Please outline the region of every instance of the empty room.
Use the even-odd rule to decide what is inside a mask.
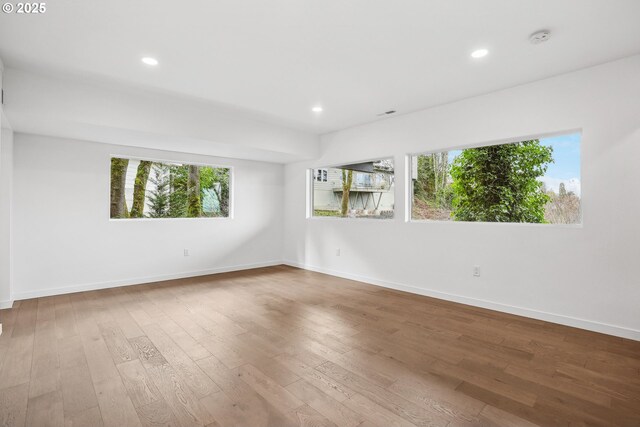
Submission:
[[[193,0],[59,0],[31,3],[0,1],[0,427],[291,427],[640,427],[640,278],[632,269],[640,260],[640,0]]]

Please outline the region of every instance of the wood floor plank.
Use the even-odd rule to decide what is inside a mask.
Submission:
[[[108,305],[108,309],[111,313],[114,320],[120,328],[122,332],[127,339],[136,337],[144,334],[137,323],[126,308],[131,304],[127,293],[122,290],[122,288],[113,288],[108,290],[114,297],[114,303]]]
[[[284,412],[288,412],[305,404],[300,400],[256,368],[252,365],[248,364],[238,368],[238,376],[254,390],[277,408]]]
[[[511,427],[515,426],[522,427],[536,427],[537,425],[530,422],[507,412],[501,410],[490,405],[487,405],[480,413],[481,426],[506,427]]]
[[[60,369],[56,369],[47,374],[32,378],[29,384],[29,397],[35,397],[44,394],[50,393],[61,389],[60,373]]]
[[[26,426],[53,427],[64,426],[64,415],[62,395],[60,391],[54,391],[49,393],[36,396],[29,399],[26,422]]]
[[[461,379],[465,382],[504,396],[528,406],[533,406],[537,397],[534,393],[527,389],[522,389],[495,379],[495,376],[491,373],[484,375],[478,371],[460,367],[438,360],[427,369],[432,373],[438,375],[453,377],[457,379]]]
[[[274,358],[256,358],[251,360],[251,364],[279,385],[285,387],[290,384],[299,380],[301,378],[293,372],[289,367]]]
[[[451,421],[451,417],[429,407],[425,407],[417,405],[383,388],[378,386],[355,374],[331,362],[327,362],[316,369],[344,384],[357,392],[360,397],[374,403],[384,409],[408,421],[414,425],[427,427],[432,426],[446,425]]]
[[[358,394],[355,394],[343,402],[343,404],[353,411],[358,413],[375,425],[382,427],[416,427],[414,424],[370,400],[365,397]]]
[[[68,338],[77,334],[76,327],[76,322],[75,315],[73,311],[69,296],[67,295],[60,295],[53,298],[55,305],[55,317],[57,338],[60,339]]]
[[[246,356],[246,351],[239,349],[231,344],[228,340],[222,337],[214,336],[207,336],[207,337],[199,341],[209,352],[223,363],[230,369],[233,369],[248,363],[248,360],[243,357],[244,352]]]
[[[29,384],[25,383],[20,385],[0,389],[0,426],[13,427],[20,427],[24,426],[27,412]]]
[[[65,416],[68,414],[74,414],[91,408],[98,405],[93,384],[88,367],[85,363],[73,367],[62,369],[60,374],[61,388],[63,400]]]
[[[147,336],[141,336],[130,339],[133,348],[137,351],[139,359],[143,364],[147,365],[156,366],[168,363],[164,357]]]
[[[59,339],[57,344],[59,361],[61,369],[65,369],[72,368],[76,366],[86,364],[86,358],[81,337],[77,335],[64,338],[63,339]]]
[[[355,351],[350,351],[343,354],[339,354],[335,357],[332,357],[328,360],[366,379],[372,383],[384,388],[388,387],[394,383],[398,378],[392,374],[382,372],[380,368],[382,363],[376,364],[374,360],[372,364],[372,358],[366,357],[366,353]]]
[[[471,423],[477,419],[477,416],[486,405],[484,402],[474,399],[456,391],[449,382],[438,376],[428,376],[423,375],[412,377],[405,377],[395,382],[388,390],[418,405],[437,413],[440,413],[443,418],[451,418],[460,422],[467,422]]]
[[[134,407],[138,408],[144,406],[149,405],[162,399],[159,391],[138,359],[119,364],[117,368],[119,371],[128,394],[132,401]]]
[[[4,388],[29,382],[30,378],[34,344],[34,339],[37,315],[37,300],[27,300],[17,308],[17,314],[11,330],[11,334],[8,338],[6,351],[3,358],[4,360],[0,369],[0,387]]]
[[[174,427],[180,425],[171,409],[164,399],[160,398],[159,400],[154,401],[142,406],[136,407],[139,419],[144,427]]]
[[[299,376],[339,402],[343,401],[355,394],[355,392],[345,385],[325,374],[307,365],[302,361],[296,358],[285,355],[281,355],[276,358],[286,365]]]
[[[117,427],[128,426],[135,427],[142,426],[132,403],[119,376],[117,377],[110,377],[94,384],[95,389],[103,421],[105,427]]]
[[[118,325],[112,321],[98,324],[105,342],[114,361],[117,364],[129,361],[137,358],[137,355],[131,346],[126,337]]]
[[[157,325],[148,325],[143,327],[143,329],[149,338],[154,344],[158,350],[177,373],[199,399],[209,394],[221,390],[215,384],[181,348]]]
[[[227,426],[243,426],[246,422],[246,418],[243,414],[241,409],[232,401],[229,398],[224,392],[212,394],[201,399],[200,402],[216,420],[220,425]]]
[[[292,418],[297,422],[296,425],[303,426],[326,427],[337,427],[337,425],[328,419],[311,407],[305,404],[289,412],[287,415]]]
[[[397,425],[481,427],[498,426],[640,426],[640,342],[397,291],[279,265],[267,268],[19,301],[10,309],[0,311],[5,329],[0,338],[0,425],[23,426],[38,425],[93,426],[109,425],[292,426],[301,425],[363,427]]]
[[[277,408],[239,377],[237,370],[230,370],[219,360],[212,356],[204,359],[200,359],[197,363],[218,385],[223,390],[206,397],[201,400],[221,425],[242,426],[284,426],[296,424],[283,412]]]
[[[102,338],[95,340],[83,340],[83,346],[87,362],[93,381],[98,382],[118,376],[118,371],[106,344]]]
[[[42,299],[38,301],[37,318],[35,332],[33,353],[30,377],[31,381],[40,377],[48,375],[59,369],[59,365],[56,333],[55,320],[55,307],[52,300]]]
[[[160,392],[172,411],[181,426],[205,425],[212,421],[212,417],[202,406],[196,397],[182,380],[175,370],[167,363],[157,364],[152,357],[151,361],[143,359],[142,362],[149,376]]]
[[[99,407],[96,406],[83,411],[70,414],[65,414],[65,427],[85,427],[89,426],[94,427],[103,427],[103,423],[102,418]]]
[[[304,380],[297,381],[286,387],[288,391],[337,425],[347,427],[355,427],[361,424],[365,418],[361,415],[351,410],[339,402]]]
[[[193,361],[211,356],[211,353],[207,350],[192,337],[181,327],[170,318],[166,317],[157,321],[157,323],[176,343]]]
[[[4,356],[4,362],[0,371],[0,387],[10,387],[16,385],[27,383],[30,381],[31,365],[32,360],[34,339],[33,335],[28,335],[11,338],[8,348]]]

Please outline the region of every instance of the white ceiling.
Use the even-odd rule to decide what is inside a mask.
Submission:
[[[0,14],[0,56],[8,67],[92,78],[103,78],[122,83],[205,99],[219,105],[240,109],[273,122],[319,134],[379,119],[377,114],[390,109],[405,113],[575,70],[640,52],[640,0],[223,0],[174,1],[164,0],[58,0],[47,3],[47,13],[37,16]],[[540,45],[530,45],[528,35],[543,28],[552,30],[552,40]],[[470,51],[483,46],[491,51],[485,59],[471,60]],[[140,56],[155,56],[161,63],[156,69],[141,65]],[[322,104],[325,111],[318,116],[309,110],[313,105]]]

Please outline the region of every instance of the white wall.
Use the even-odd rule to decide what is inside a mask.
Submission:
[[[623,60],[458,102],[326,135],[320,140],[323,152],[319,160],[287,165],[285,171],[285,260],[290,264],[414,292],[633,338],[640,339],[640,281],[632,269],[640,259],[640,166],[640,55]],[[582,227],[513,224],[433,223],[405,223],[405,154],[577,129],[582,129],[582,185],[584,222]],[[395,219],[389,221],[319,218],[305,219],[305,168],[384,157],[394,155],[397,175]],[[472,277],[472,265],[481,265],[482,277]],[[341,257],[335,256],[336,248],[341,248]]]
[[[40,74],[7,68],[5,75],[5,93],[6,113],[15,132],[46,135],[121,145],[254,160],[282,162],[315,158],[319,152],[318,137],[313,134],[270,123],[253,114],[208,102],[106,81],[78,77],[74,78]]]
[[[12,210],[12,186],[13,164],[13,133],[9,128],[3,127],[0,132],[0,309],[11,307],[12,255],[11,251],[12,239],[11,232]]]
[[[11,250],[11,227],[13,158],[13,134],[4,114],[4,105],[0,104],[0,309],[11,307],[11,285],[12,273]],[[3,87],[3,80],[4,68],[2,60],[0,58],[0,92]]]
[[[283,227],[282,211],[283,199],[283,166],[279,164],[208,157],[16,133],[14,147],[14,275],[13,298],[18,299],[126,284],[130,284],[279,263],[281,258]],[[234,167],[233,196],[234,219],[113,220],[109,220],[109,189],[110,155],[143,157],[152,159],[228,165]],[[190,250],[190,257],[182,256],[185,248]]]

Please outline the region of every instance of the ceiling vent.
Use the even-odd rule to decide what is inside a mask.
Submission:
[[[540,30],[530,35],[529,40],[532,44],[538,44],[548,41],[551,36],[551,34],[549,30]]]

